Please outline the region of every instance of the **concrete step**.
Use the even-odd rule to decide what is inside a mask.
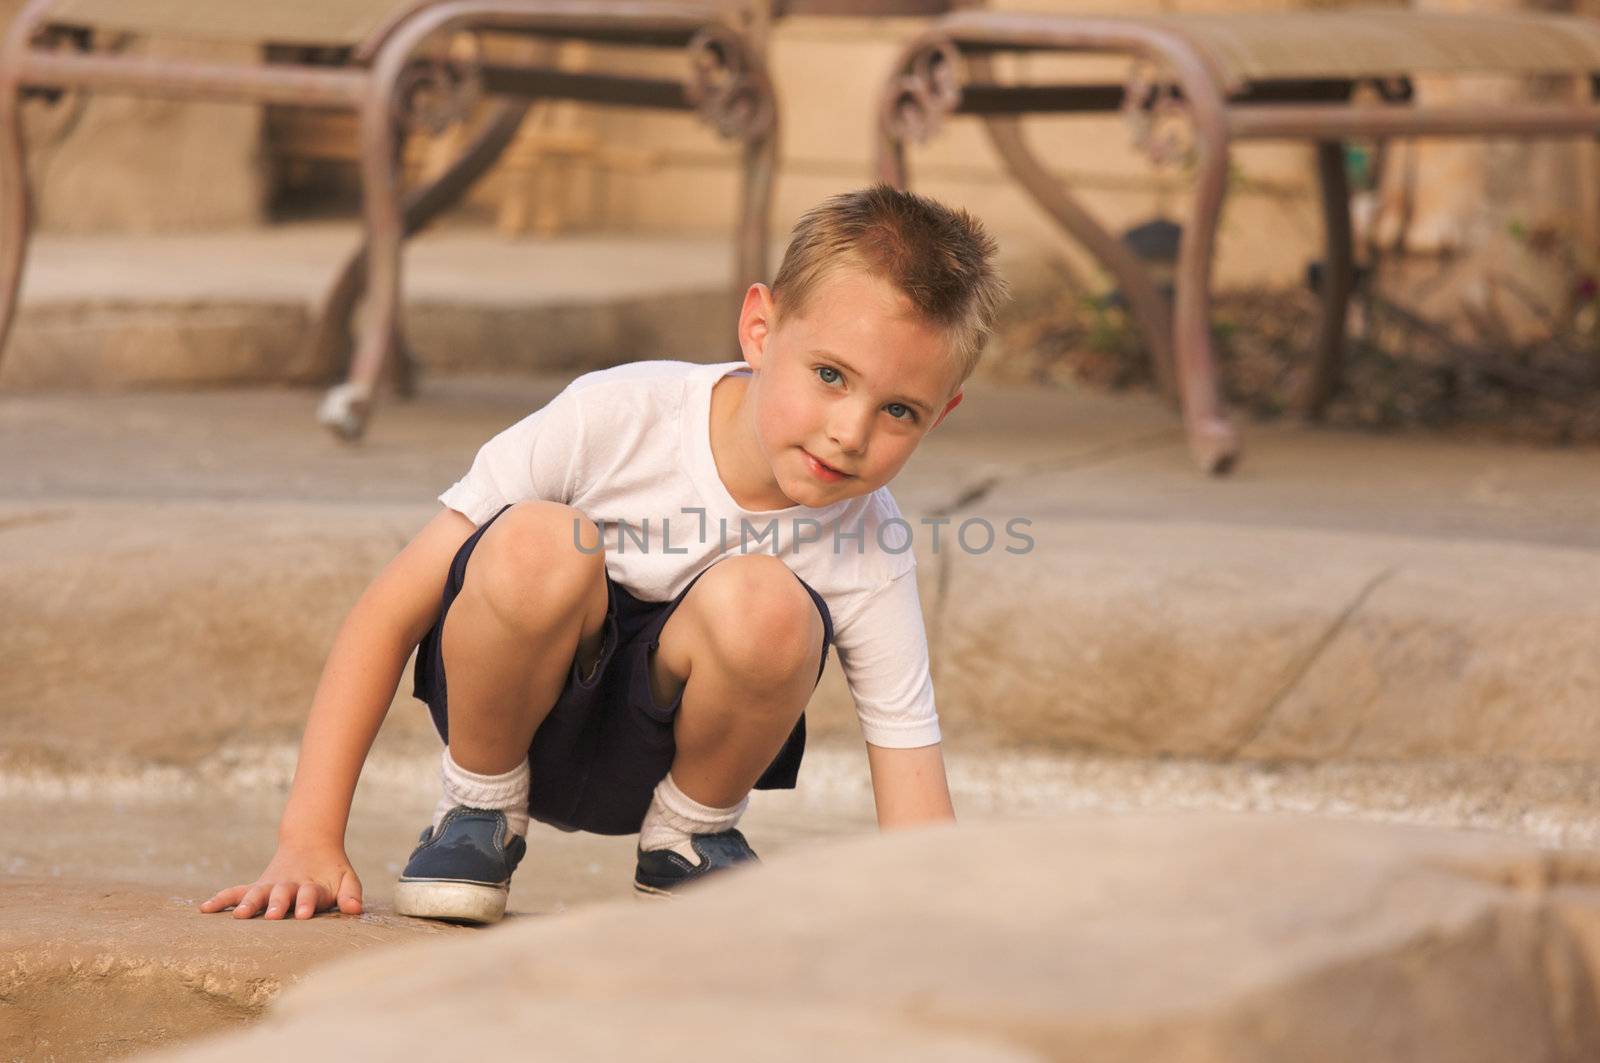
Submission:
[[[1503,1059],[1578,1060],[1600,1055],[1600,861],[1595,854],[1554,854],[1499,836],[1276,816],[1055,816],[907,831],[791,853],[728,875],[663,908],[625,902],[516,925],[467,941],[426,941],[324,968],[284,995],[260,1027],[168,1057],[190,1061],[266,1061],[306,1055],[332,1043],[359,1057],[518,1054],[534,1044],[553,1057],[588,1061],[690,1046],[706,1060],[774,1059],[1089,1060],[1123,1063],[1155,1059],[1491,1063]]]
[[[10,1060],[57,1061],[122,1058],[143,1050],[237,1028],[257,1018],[282,990],[313,968],[379,946],[420,938],[464,933],[451,926],[395,916],[392,911],[314,920],[286,927],[199,914],[191,891],[168,886],[130,883],[113,877],[116,870],[102,866],[83,878],[0,876],[0,1057]],[[72,821],[52,811],[49,820],[67,827]]]
[[[19,318],[0,365],[0,391],[327,382],[342,373],[342,366],[317,363],[310,341],[322,298],[347,254],[357,245],[361,231],[352,224],[308,223],[258,229],[185,235],[40,236],[30,246]],[[716,361],[734,349],[729,283],[733,249],[721,238],[593,236],[514,241],[482,229],[450,226],[409,241],[404,266],[404,330],[423,367],[438,370],[597,367],[650,356]]]
[[[1164,410],[1151,401],[978,385],[956,416],[929,439],[894,485],[913,537],[946,738],[958,744],[1208,758],[1522,761],[1589,764],[1600,758],[1595,645],[1600,636],[1600,473],[1590,453],[1282,430],[1259,447],[1266,459],[1224,483],[1194,478]],[[434,512],[432,496],[459,476],[482,441],[555,392],[565,377],[475,385],[458,380],[390,410],[361,447],[339,446],[310,425],[315,395],[293,392],[196,395],[16,396],[1,401],[0,597],[32,621],[0,628],[0,749],[30,761],[71,765],[108,758],[182,765],[210,755],[230,739],[289,740],[297,733],[335,628],[369,579]],[[816,738],[850,740],[858,733],[842,675],[831,665],[812,706]],[[962,547],[961,525],[975,520],[1000,530],[1020,517],[1034,544],[1021,555],[994,548]],[[394,715],[419,750],[435,740],[403,684]],[[936,549],[927,523],[939,515],[950,520]]]
[[[51,1060],[107,1058],[251,1025],[288,989],[352,953],[438,935],[479,941],[474,931],[395,917],[393,884],[435,801],[437,754],[399,751],[387,727],[356,792],[345,845],[363,887],[365,910],[359,918],[326,913],[308,922],[236,921],[226,914],[202,915],[195,906],[218,889],[255,880],[269,859],[296,753],[294,745],[235,745],[189,767],[81,771],[0,769],[0,1057]],[[1600,843],[1600,812],[1592,803],[1600,769],[1399,763],[1279,765],[979,752],[957,748],[949,762],[954,798],[972,839],[983,839],[996,823],[1072,813],[1102,821],[1216,820],[1222,813],[1293,813],[1308,831],[1327,832],[1327,817],[1367,822],[1338,828],[1376,848],[1397,835],[1375,824],[1403,824],[1429,846],[1462,826],[1527,852],[1539,846],[1577,859]],[[872,802],[861,751],[824,746],[809,750],[797,791],[757,793],[741,826],[767,861],[834,862],[835,843],[872,834]],[[630,903],[634,839],[563,833],[534,823],[527,858],[513,881],[505,930]],[[1101,862],[1074,848],[1078,882],[1101,871]],[[1010,854],[1022,867],[1050,856],[1045,850]],[[1240,864],[1229,871],[1234,883],[1256,882]]]

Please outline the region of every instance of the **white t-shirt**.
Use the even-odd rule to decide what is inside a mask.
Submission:
[[[722,557],[751,552],[776,555],[827,602],[834,628],[833,646],[855,702],[865,741],[881,747],[906,748],[932,745],[940,738],[909,528],[887,488],[818,508],[800,506],[768,511],[744,510],[733,500],[717,471],[710,444],[711,389],[725,375],[747,369],[742,361],[709,365],[662,360],[626,364],[582,375],[544,406],[484,444],[466,475],[439,498],[480,526],[507,504],[539,498],[571,505],[601,527],[607,573],[639,600],[670,602],[701,572]]]

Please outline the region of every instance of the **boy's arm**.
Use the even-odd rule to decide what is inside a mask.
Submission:
[[[943,762],[941,744],[904,749],[875,746],[869,743],[867,747],[870,770],[879,826],[885,830],[928,823],[953,822],[955,817]]]
[[[435,516],[368,586],[341,625],[322,673],[307,722],[290,794],[280,823],[277,854],[255,883],[223,890],[202,904],[203,912],[235,906],[234,917],[247,918],[264,908],[269,919],[293,913],[302,919],[336,903],[346,912],[360,912],[360,886],[344,852],[344,833],[359,772],[395,693],[404,664],[437,614],[446,574],[455,552],[476,528],[471,520],[448,507]]]
[[[851,693],[867,742],[868,756],[879,825],[883,829],[954,820],[938,731],[926,633],[914,569],[909,569],[873,589],[859,606],[845,609],[835,616],[833,647]]]

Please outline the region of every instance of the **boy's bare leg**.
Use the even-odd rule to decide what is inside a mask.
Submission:
[[[469,559],[462,586],[447,615],[440,640],[449,690],[449,750],[454,761],[466,770],[492,776],[513,770],[526,758],[535,732],[556,702],[575,656],[585,671],[599,655],[608,601],[599,529],[576,509],[555,503],[540,501],[514,505],[487,529]],[[578,539],[587,554],[574,544],[574,521],[578,521]]]
[[[721,560],[698,580],[663,627],[659,647],[650,662],[650,685],[658,704],[667,705],[681,689],[684,697],[675,722],[676,753],[670,775],[684,794],[711,808],[730,808],[743,800],[789,736],[814,691],[824,635],[823,621],[809,593],[781,559],[765,555],[744,555]]]

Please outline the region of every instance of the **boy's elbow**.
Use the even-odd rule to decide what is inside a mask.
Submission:
[[[384,586],[380,580],[369,587],[352,609],[349,622],[360,627],[369,638],[390,644],[409,655],[437,620],[443,588],[442,579],[437,593],[427,597],[411,594],[396,594],[393,587]]]
[[[407,657],[431,626],[431,620],[418,615],[413,611],[397,608],[397,603],[374,583],[358,598],[347,614],[341,627],[340,640],[359,642],[370,653],[390,652]]]
[[[355,607],[363,616],[363,623],[392,637],[408,655],[437,620],[452,560],[462,544],[471,536],[477,526],[455,510],[444,509],[394,558],[374,580]]]

